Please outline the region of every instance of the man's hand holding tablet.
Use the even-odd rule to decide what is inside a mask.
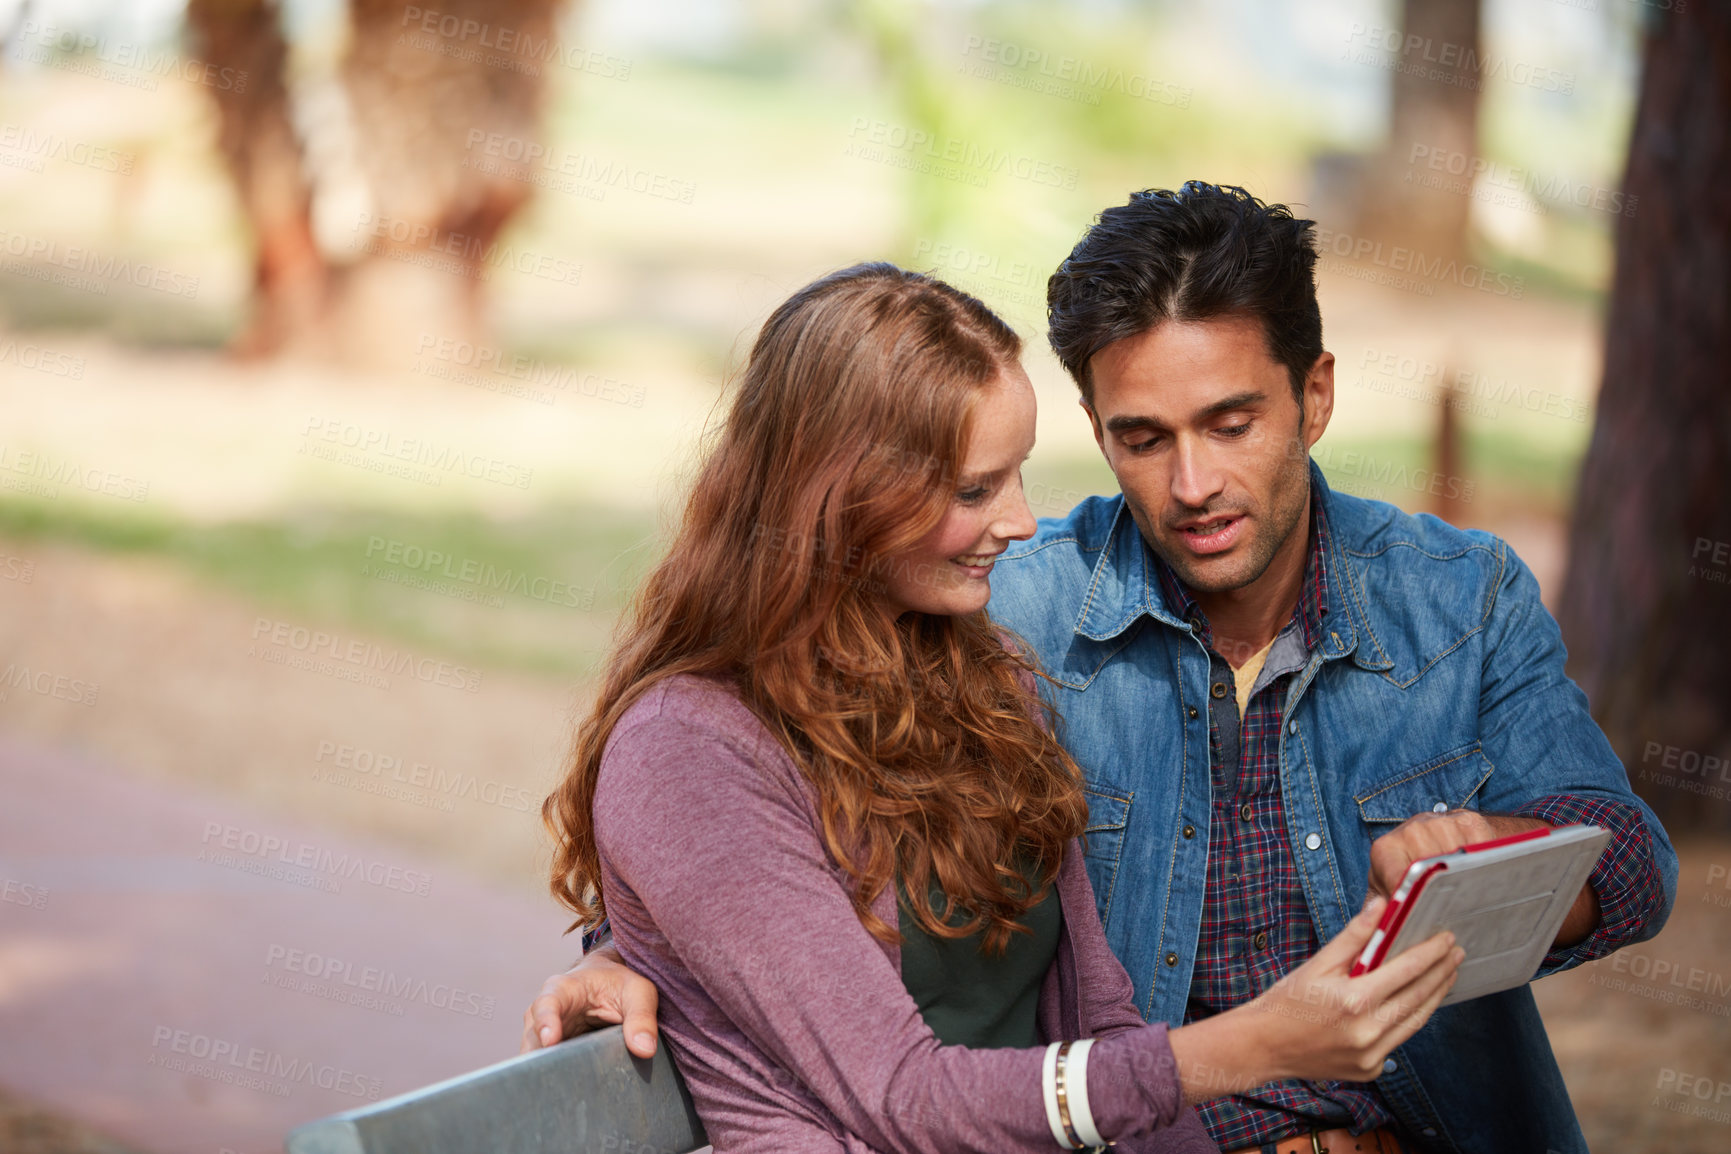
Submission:
[[[1444,1005],[1521,985],[1530,980],[1582,892],[1609,835],[1598,827],[1579,825],[1554,828],[1538,822],[1531,828],[1412,861],[1350,971],[1355,976],[1367,973],[1441,931],[1452,932],[1466,954],[1457,983]]]

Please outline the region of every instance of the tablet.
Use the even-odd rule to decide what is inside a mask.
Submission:
[[[1610,836],[1607,831],[1587,824],[1533,830],[1464,847],[1456,852],[1414,861],[1392,897],[1378,926],[1350,972],[1355,977],[1442,931],[1452,931],[1465,953],[1456,984],[1441,1004],[1448,1005],[1526,984],[1536,972]]]

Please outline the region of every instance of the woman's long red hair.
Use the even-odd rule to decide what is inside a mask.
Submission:
[[[1021,353],[1018,336],[979,301],[935,279],[880,263],[835,272],[800,290],[773,312],[755,343],[731,408],[696,480],[674,541],[627,609],[601,689],[577,734],[564,781],[545,801],[542,815],[555,840],[551,885],[554,896],[588,926],[605,916],[592,802],[609,738],[622,715],[649,686],[678,673],[724,678],[778,739],[816,790],[827,850],[854,882],[853,904],[868,929],[886,942],[899,936],[869,909],[884,887],[902,881],[913,916],[927,932],[954,938],[982,931],[987,950],[998,951],[1055,877],[1066,846],[1085,826],[1086,806],[1078,768],[1039,720],[1028,666],[985,615],[945,616],[888,611],[884,590],[901,554],[935,528],[954,499],[974,401]],[[934,879],[949,902],[935,910],[928,893]],[[1020,864],[1034,867],[1031,887]]]

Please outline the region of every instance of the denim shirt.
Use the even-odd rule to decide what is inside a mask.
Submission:
[[[1511,814],[1536,799],[1563,794],[1632,804],[1646,821],[1664,900],[1622,944],[1653,937],[1667,918],[1676,888],[1677,857],[1655,815],[1632,792],[1623,766],[1589,713],[1585,696],[1564,673],[1565,647],[1531,573],[1501,539],[1332,491],[1313,462],[1310,474],[1330,521],[1328,567],[1338,609],[1287,692],[1281,715],[1279,779],[1292,849],[1317,937],[1326,942],[1359,910],[1368,887],[1370,844],[1403,820],[1438,807]],[[1209,655],[1190,627],[1166,602],[1142,537],[1122,499],[1090,497],[1064,518],[1042,520],[1035,537],[1006,551],[993,570],[991,616],[1026,640],[1051,680],[1046,689],[1063,720],[1060,734],[1088,777],[1089,817],[1085,859],[1109,942],[1131,975],[1138,1008],[1148,1020],[1182,1023],[1201,922],[1211,809],[1208,716]],[[1587,1151],[1529,987],[1443,1008],[1387,1062],[1378,1086],[1403,1127],[1432,1150],[1461,1154]],[[1597,957],[1591,937],[1575,948],[1551,951],[1538,977]]]

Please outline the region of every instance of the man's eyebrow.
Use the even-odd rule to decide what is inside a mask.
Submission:
[[[1231,395],[1205,407],[1193,416],[1192,420],[1205,420],[1230,411],[1266,401],[1269,394],[1262,390],[1252,390]],[[1143,415],[1117,415],[1104,422],[1107,432],[1118,433],[1142,429],[1167,429],[1166,424],[1152,417]]]
[[[1207,407],[1197,414],[1197,418],[1204,419],[1237,409],[1267,401],[1267,393],[1262,390],[1250,390],[1230,396]]]

